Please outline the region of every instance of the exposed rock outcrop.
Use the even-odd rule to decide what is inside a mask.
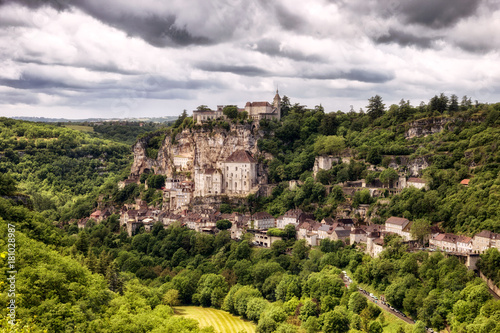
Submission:
[[[409,128],[405,133],[405,138],[408,139],[434,134],[440,132],[444,130],[446,124],[454,120],[450,118],[427,118],[425,119],[421,119],[413,122],[409,124]]]
[[[257,141],[262,136],[251,124],[231,124],[229,132],[225,129],[218,127],[212,129],[196,126],[193,128],[184,130],[176,136],[175,143],[171,143],[171,138],[167,135],[158,151],[158,157],[155,159],[149,158],[146,153],[147,147],[147,138],[139,140],[133,147],[134,161],[131,170],[131,176],[138,176],[146,171],[150,171],[170,177],[172,177],[175,171],[174,162],[174,157],[180,155],[189,157],[188,171],[194,174],[194,167],[205,168],[220,168],[220,163],[226,159],[236,150],[247,150],[254,155],[258,154]]]

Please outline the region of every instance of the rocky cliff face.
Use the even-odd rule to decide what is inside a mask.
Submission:
[[[423,119],[413,122],[409,124],[409,129],[405,133],[405,138],[410,139],[415,137],[419,137],[440,132],[445,129],[445,125],[454,120],[449,118],[426,118],[428,119]]]
[[[194,173],[194,167],[207,168],[219,168],[221,162],[228,158],[234,151],[242,149],[250,151],[254,156],[258,153],[257,142],[262,136],[254,126],[247,124],[243,125],[237,124],[231,124],[230,131],[220,128],[208,129],[199,127],[190,129],[186,129],[177,135],[175,143],[171,143],[171,139],[168,135],[163,142],[159,150],[157,159],[148,158],[146,154],[147,143],[147,139],[140,140],[133,146],[134,160],[131,170],[131,176],[138,176],[145,171],[148,170],[171,177],[175,169],[173,163],[174,157],[180,155],[187,156],[191,159],[186,170]]]

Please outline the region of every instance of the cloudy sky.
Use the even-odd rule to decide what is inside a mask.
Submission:
[[[415,105],[439,93],[465,95],[482,102],[500,102],[500,3],[496,0],[173,0],[16,0],[0,0],[0,116],[36,116],[69,118],[165,116],[178,115],[186,108],[189,112],[202,103],[213,108],[220,104],[235,104],[242,106],[248,101],[272,101],[276,88],[293,102],[313,107],[321,104],[329,111],[365,108],[369,97],[379,93],[388,105],[405,98]]]

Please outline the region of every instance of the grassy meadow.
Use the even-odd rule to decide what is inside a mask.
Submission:
[[[230,313],[212,308],[207,308],[191,306],[178,306],[174,308],[175,314],[196,320],[200,323],[200,327],[213,326],[217,332],[224,333],[228,333],[232,332],[237,333],[243,332],[250,333],[254,333],[256,326],[251,322],[232,315]]]

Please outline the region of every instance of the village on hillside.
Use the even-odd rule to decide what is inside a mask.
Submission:
[[[429,250],[440,250],[461,255],[477,255],[492,247],[500,248],[500,235],[484,230],[473,237],[445,233],[437,226],[432,226],[422,239],[417,240],[411,231],[413,221],[400,217],[391,217],[382,224],[370,223],[367,203],[354,206],[348,203],[342,206],[338,217],[327,217],[318,222],[313,215],[294,208],[276,218],[267,212],[225,214],[219,211],[220,198],[244,199],[249,195],[264,195],[269,192],[267,176],[262,164],[250,151],[241,147],[225,147],[231,153],[226,157],[220,157],[208,164],[200,162],[207,152],[194,150],[192,154],[176,153],[168,162],[173,171],[172,176],[167,178],[161,188],[163,199],[161,206],[149,206],[144,200],[136,199],[134,203],[124,204],[119,212],[115,212],[113,207],[100,207],[89,216],[78,221],[79,228],[84,228],[91,219],[98,223],[114,213],[120,213],[120,225],[131,237],[144,227],[144,232],[150,232],[156,223],[161,223],[165,228],[174,223],[178,223],[198,232],[214,234],[218,232],[216,221],[227,220],[231,222],[231,238],[238,240],[246,233],[252,233],[252,241],[255,246],[268,247],[283,237],[273,229],[284,230],[289,226],[293,226],[297,239],[303,239],[311,246],[318,246],[322,240],[341,241],[347,244],[359,244],[370,256],[377,257],[383,251],[387,235],[397,235],[414,250],[428,244]],[[352,195],[359,190],[367,189],[372,197],[382,197],[384,193],[396,194],[407,188],[428,189],[427,181],[417,176],[429,165],[424,160],[405,167],[407,172],[400,172],[388,182],[383,183],[378,179],[368,182],[363,179],[356,181],[346,181],[339,184],[345,195]],[[247,102],[245,108],[236,108],[238,112],[246,112],[251,120],[273,119],[281,120],[281,99],[277,90],[272,104],[267,102]],[[328,170],[339,163],[351,163],[351,156],[336,156],[322,155],[316,156],[313,171],[314,177],[321,170]],[[201,124],[217,119],[227,119],[223,113],[224,105],[219,105],[216,110],[204,108],[193,111],[193,122]],[[132,175],[117,185],[121,189],[132,183],[140,184],[139,174]],[[299,180],[288,181],[291,190],[302,184]],[[460,186],[468,186],[469,179],[463,179]],[[394,161],[388,167],[399,168]],[[208,198],[208,204],[202,200],[200,204],[199,198]]]

